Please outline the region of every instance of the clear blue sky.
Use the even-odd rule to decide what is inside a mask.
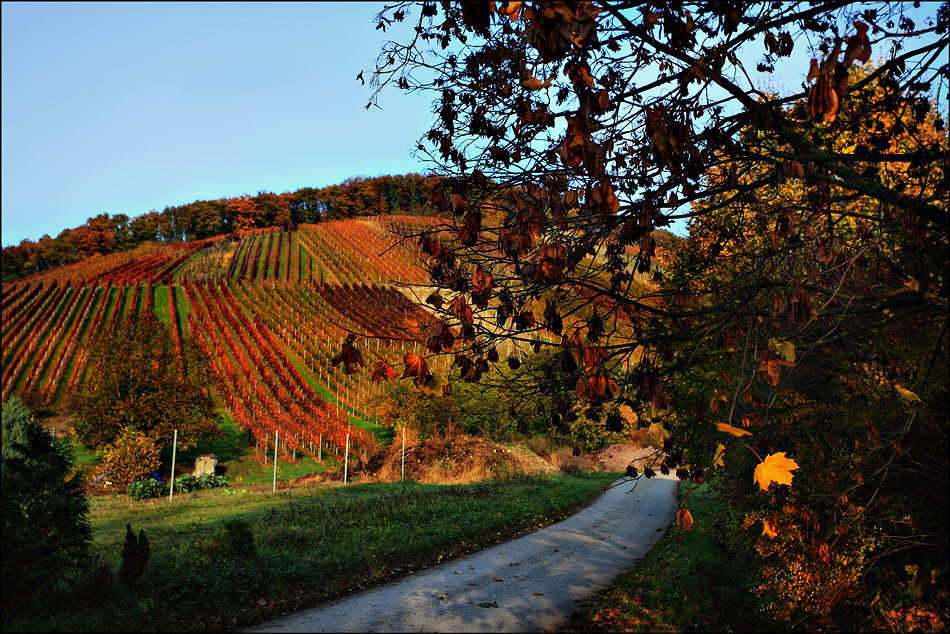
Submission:
[[[429,98],[390,90],[383,93],[379,108],[364,109],[372,91],[354,78],[363,69],[368,80],[383,41],[394,33],[377,31],[373,19],[383,3],[26,3],[2,3],[2,246],[6,246],[78,226],[99,213],[136,215],[198,200],[330,185],[352,177],[425,171],[409,154],[432,120]],[[809,68],[805,49],[763,82],[798,88]],[[910,10],[919,23],[934,15],[939,4],[926,2],[920,9]],[[393,39],[404,40],[409,24],[401,24]]]
[[[418,138],[426,131],[431,117],[429,99],[407,96],[395,90],[384,93],[379,108],[363,109],[371,95],[368,79],[385,34],[376,30],[373,18],[383,5],[376,3],[13,3],[2,4],[2,246],[55,235],[101,213],[136,215],[196,200],[325,186],[355,176],[420,172],[425,168],[409,156]],[[354,78],[365,68],[366,86]]]

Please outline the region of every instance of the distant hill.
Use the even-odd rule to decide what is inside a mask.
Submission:
[[[348,375],[329,363],[350,331],[382,337],[362,349],[368,363],[398,357],[420,345],[421,327],[435,318],[400,292],[400,285],[426,283],[414,240],[400,241],[397,234],[412,234],[438,221],[432,217],[387,215],[300,225],[296,230],[254,229],[202,240],[166,245],[147,243],[128,251],[94,257],[2,284],[2,397],[18,394],[37,407],[64,411],[89,368],[86,362],[90,344],[97,333],[151,309],[172,328],[176,341],[189,336],[209,354],[216,379],[216,398],[263,449],[279,430],[282,450],[310,453],[320,439],[342,450],[348,432],[354,444],[366,439],[367,432],[351,424],[366,419],[365,405],[377,388],[367,371]]]
[[[80,262],[89,258],[128,252],[146,243],[168,245],[199,241],[250,229],[268,229],[274,227],[293,230],[304,224],[379,215],[412,216],[439,215],[429,202],[433,189],[441,183],[438,177],[412,174],[349,178],[341,183],[320,188],[304,187],[292,192],[276,193],[261,191],[254,195],[247,194],[165,207],[162,211],[151,210],[134,217],[121,213],[111,215],[103,213],[77,227],[64,229],[56,238],[45,235],[35,241],[26,239],[15,245],[5,246],[0,254],[2,281],[11,281],[30,274]]]
[[[320,440],[342,450],[349,432],[352,444],[368,441],[369,402],[379,388],[371,379],[371,370],[348,374],[330,364],[350,332],[371,337],[358,343],[368,365],[380,360],[401,361],[408,352],[423,354],[426,329],[439,319],[419,302],[430,293],[418,235],[444,222],[433,216],[389,214],[301,224],[292,230],[280,227],[254,228],[192,241],[163,244],[148,241],[131,249],[92,257],[2,283],[2,398],[18,394],[40,411],[69,412],[70,400],[90,370],[87,360],[94,336],[151,310],[171,328],[176,342],[189,338],[208,353],[216,381],[214,398],[251,437],[262,453],[278,432],[284,453],[314,453]],[[605,254],[593,253],[581,263],[591,271],[590,280],[572,294],[580,307],[566,320],[593,319],[629,309],[617,300],[593,299],[591,284],[612,285],[598,272]],[[556,346],[561,338],[535,326],[545,310],[545,298],[536,298],[513,317],[534,344],[497,352],[520,356],[544,341]],[[451,356],[429,357],[429,370],[447,378]],[[659,262],[675,235],[658,231],[654,234]],[[650,286],[650,280],[639,274],[628,283]],[[528,268],[507,275],[528,275]]]

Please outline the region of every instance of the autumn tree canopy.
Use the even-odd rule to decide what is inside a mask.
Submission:
[[[741,330],[763,298],[775,305],[772,339],[796,346],[808,322],[813,342],[837,329],[849,314],[871,312],[896,320],[907,310],[930,310],[946,318],[947,281],[926,271],[914,277],[884,253],[896,235],[910,232],[937,271],[946,266],[947,209],[945,113],[935,112],[930,95],[946,88],[947,4],[926,24],[914,24],[901,4],[859,5],[850,2],[741,4],[731,2],[597,3],[431,3],[390,5],[378,17],[380,28],[405,19],[415,23],[413,40],[386,44],[373,77],[375,101],[387,85],[434,94],[434,123],[417,148],[445,178],[432,203],[455,216],[455,224],[420,239],[435,284],[451,294],[436,303],[459,327],[460,363],[482,364],[502,338],[557,351],[546,374],[555,419],[567,414],[567,403],[552,386],[566,381],[576,395],[595,406],[618,399],[630,400],[636,411],[668,405],[669,382],[703,354],[676,355],[672,346],[718,333],[727,340]],[[706,274],[725,264],[735,268],[728,286],[704,288],[700,305],[687,279],[671,280],[669,267],[657,261],[655,230],[684,220],[706,233],[678,274]],[[800,61],[805,82],[781,95],[752,83],[753,70],[768,73],[783,57]],[[870,254],[894,275],[858,296],[841,297],[844,282],[864,276]],[[764,358],[766,377],[779,376],[775,354]],[[776,267],[792,258],[810,260],[792,272]],[[791,195],[775,200],[775,185],[787,183]],[[433,332],[432,352],[450,348]],[[711,223],[722,209],[729,221]],[[834,219],[844,202],[850,211]]]
[[[782,562],[791,586],[813,597],[819,575],[803,582],[803,566],[824,565],[828,597],[844,600],[842,580],[869,563],[867,542],[854,542],[854,522],[873,524],[878,558],[914,551],[922,560],[946,547],[946,530],[901,529],[892,484],[926,486],[928,504],[946,507],[948,281],[947,32],[950,4],[935,5],[921,24],[909,3],[673,1],[669,2],[401,3],[388,6],[376,18],[381,31],[406,20],[413,26],[408,40],[385,44],[372,77],[371,106],[389,88],[433,95],[433,123],[416,150],[443,179],[431,202],[455,220],[417,237],[436,290],[427,301],[444,321],[428,332],[429,354],[452,354],[462,379],[477,382],[497,362],[517,369],[524,352],[535,351],[544,361],[512,384],[542,397],[541,412],[556,429],[576,421],[580,405],[589,420],[618,431],[631,424],[634,436],[667,452],[664,468],[699,484],[718,468],[730,472],[748,518],[759,518],[768,537],[795,534],[799,547]],[[402,376],[426,384],[426,359],[405,359]],[[663,245],[658,228],[687,226],[686,239]],[[812,614],[804,603],[791,601],[788,613]],[[787,486],[804,471],[810,474],[807,486]],[[775,73],[778,67],[797,69],[800,80]],[[828,614],[828,604],[817,600],[814,615]],[[677,520],[685,527],[692,521],[685,507]]]
[[[212,384],[208,361],[196,344],[186,339],[177,350],[169,328],[150,311],[143,316],[125,321],[116,331],[101,333],[93,344],[90,354],[90,378],[73,398],[71,407],[77,418],[75,426],[79,438],[87,445],[97,448],[107,447],[126,433],[144,434],[160,445],[171,443],[176,429],[181,446],[190,446],[202,438],[220,435],[210,389]]]

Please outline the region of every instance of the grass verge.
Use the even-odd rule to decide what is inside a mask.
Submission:
[[[680,530],[673,521],[662,540],[629,572],[619,577],[591,608],[574,617],[565,631],[596,632],[686,632],[775,631],[756,614],[752,594],[751,571],[747,563],[726,552],[715,535],[715,518],[721,503],[716,498],[704,484],[690,495],[689,506],[695,523],[690,531]],[[682,500],[689,483],[680,483],[679,494]]]
[[[239,488],[200,491],[177,497],[171,505],[166,499],[132,502],[122,498],[98,498],[91,514],[94,536],[93,553],[116,570],[128,523],[136,533],[144,529],[152,551],[147,570],[130,591],[108,576],[96,587],[98,596],[87,590],[62,604],[58,613],[11,623],[4,621],[2,631],[194,631],[234,629],[316,604],[532,531],[576,511],[597,496],[618,474],[594,473],[575,476],[528,477],[466,485],[423,485],[414,482],[347,486],[328,484],[271,495]],[[239,536],[225,527],[232,521],[246,522],[253,536],[254,554],[237,555]]]

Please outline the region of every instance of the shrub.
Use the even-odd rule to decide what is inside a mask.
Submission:
[[[73,472],[73,457],[68,446],[51,438],[35,421],[30,412],[16,396],[2,405],[2,581],[3,585],[2,602],[5,615],[28,613],[41,609],[61,595],[60,591],[75,583],[90,561],[88,546],[91,539],[91,527],[87,517],[89,502],[82,488],[81,474]]]
[[[195,490],[209,489],[227,486],[227,479],[223,476],[215,476],[207,474],[197,478],[190,474],[181,474],[175,481],[175,493],[185,493]],[[132,483],[127,490],[127,494],[131,499],[141,500],[170,495],[170,487],[169,483],[160,483],[151,477],[147,479]]]
[[[252,557],[256,554],[257,549],[254,545],[254,534],[251,530],[251,525],[244,520],[240,519],[233,519],[224,523],[224,538],[221,542],[221,554],[225,556],[240,557]]]
[[[131,498],[137,500],[141,500],[154,498],[162,496],[168,488],[168,486],[152,478],[131,483],[127,491],[127,495]]]
[[[121,563],[118,578],[123,587],[130,590],[134,587],[136,580],[144,574],[150,557],[150,547],[144,531],[140,530],[138,538],[132,533],[131,525],[127,524],[127,530],[125,542],[121,555]]]
[[[120,486],[126,486],[143,479],[160,467],[160,449],[156,443],[144,433],[131,428],[126,428],[111,446],[107,448],[97,472],[103,474],[111,471],[110,479]]]
[[[219,557],[232,557],[248,558],[256,556],[256,549],[253,532],[249,523],[241,519],[232,519],[225,522],[223,531],[217,535],[212,543],[212,553]]]

